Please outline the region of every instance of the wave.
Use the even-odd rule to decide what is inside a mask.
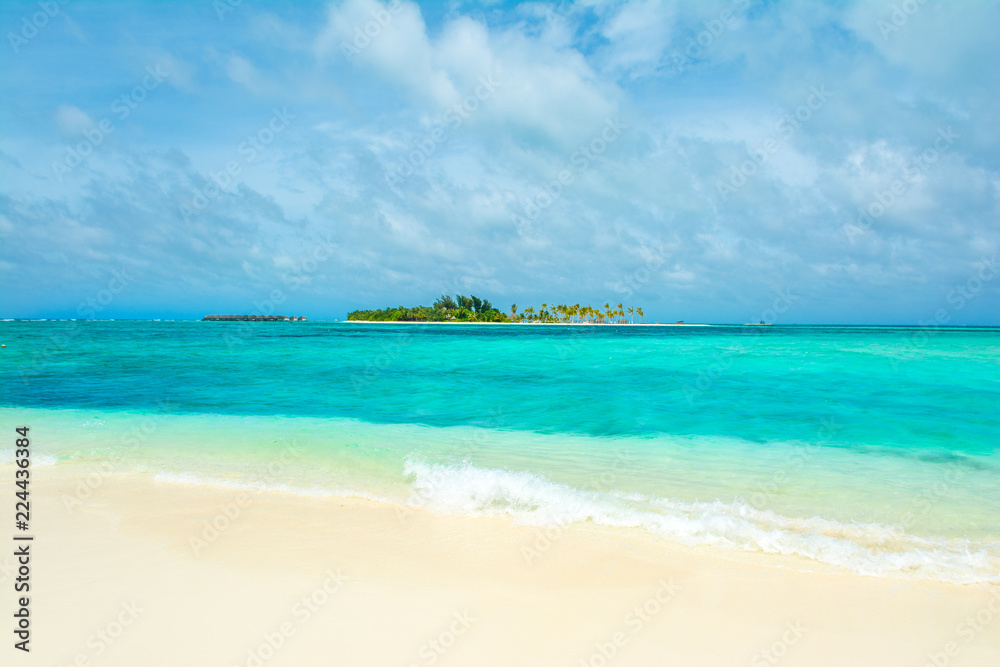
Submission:
[[[279,482],[258,480],[236,479],[177,472],[159,471],[153,475],[154,481],[186,485],[209,486],[251,492],[274,492],[313,497],[359,498],[383,503],[396,502],[388,498],[361,491],[346,489],[329,489],[317,486],[305,488]]]
[[[31,467],[41,467],[55,465],[60,461],[56,456],[36,452],[32,452],[30,457]],[[15,449],[0,449],[0,465],[5,464],[12,464],[15,457]]]
[[[432,464],[412,455],[405,459],[403,469],[411,495],[379,495],[355,488],[298,485],[267,477],[236,477],[145,469],[157,482],[215,487],[252,492],[278,492],[310,497],[356,498],[429,510],[438,514],[509,519],[516,523],[544,527],[589,523],[610,527],[642,529],[661,538],[691,546],[703,545],[754,552],[804,557],[866,576],[932,580],[957,584],[1000,583],[1000,541],[914,536],[900,527],[858,522],[847,523],[815,516],[807,518],[791,517],[760,509],[742,501],[689,502],[632,492],[582,489],[555,482],[540,474],[474,466],[470,463]],[[33,454],[32,466],[48,466],[64,461],[48,454]]]
[[[633,493],[590,491],[567,486],[533,473],[475,467],[468,463],[448,465],[428,463],[410,456],[406,461],[404,470],[415,492],[407,504],[446,514],[507,518],[523,524],[546,526],[586,522],[612,527],[640,528],[658,536],[687,545],[710,545],[749,551],[805,557],[867,576],[929,579],[959,584],[1000,583],[1000,544],[957,539],[923,537],[909,534],[900,528],[872,523],[844,523],[819,517],[805,518],[786,517],[769,510],[760,510],[740,501],[685,502]]]

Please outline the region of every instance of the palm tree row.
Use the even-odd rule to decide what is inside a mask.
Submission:
[[[527,307],[519,315],[516,303],[511,306],[510,320],[516,322],[565,323],[606,323],[633,324],[635,315],[644,318],[644,314],[641,307],[632,307],[624,308],[622,303],[617,303],[614,307],[609,303],[605,303],[602,308],[594,308],[588,305],[550,305],[544,302],[537,311],[532,307]]]

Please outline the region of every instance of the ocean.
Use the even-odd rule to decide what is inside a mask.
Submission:
[[[588,523],[647,532],[668,541],[717,549],[797,555],[863,575],[926,579],[959,583],[1000,582],[1000,328],[924,328],[835,326],[705,327],[101,321],[0,321],[0,419],[4,462],[12,460],[15,426],[30,426],[36,465],[78,465],[83,489],[66,507],[92,494],[109,475],[140,474],[171,484],[203,484],[311,495],[357,497],[448,515],[500,517],[542,527]]]

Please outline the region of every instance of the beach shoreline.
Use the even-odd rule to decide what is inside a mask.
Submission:
[[[843,573],[813,561],[748,553],[723,554],[708,548],[686,548],[640,533],[589,526],[531,527],[498,519],[437,516],[426,511],[356,499],[302,496],[158,481],[149,475],[111,475],[80,504],[68,503],[91,468],[69,462],[33,469],[32,490],[36,559],[33,563],[34,658],[65,666],[82,659],[103,665],[259,665],[360,664],[367,665],[648,665],[652,664],[767,665],[780,653],[781,665],[923,665],[940,653],[953,665],[994,665],[1000,653],[1000,588],[865,577]],[[966,620],[981,615],[978,632]],[[0,613],[12,613],[9,595]],[[0,468],[12,480],[12,465]]]

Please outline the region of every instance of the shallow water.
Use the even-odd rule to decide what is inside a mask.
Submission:
[[[442,513],[499,516],[540,525],[589,521],[612,526],[637,526],[676,542],[801,555],[870,575],[919,577],[961,582],[1000,580],[1000,329],[928,329],[885,327],[686,327],[389,325],[325,323],[118,322],[1,322],[0,421],[10,434],[14,425],[30,424],[38,451],[54,461],[83,461],[99,474],[142,471],[166,481],[210,483],[304,493],[356,495],[424,507]]]

